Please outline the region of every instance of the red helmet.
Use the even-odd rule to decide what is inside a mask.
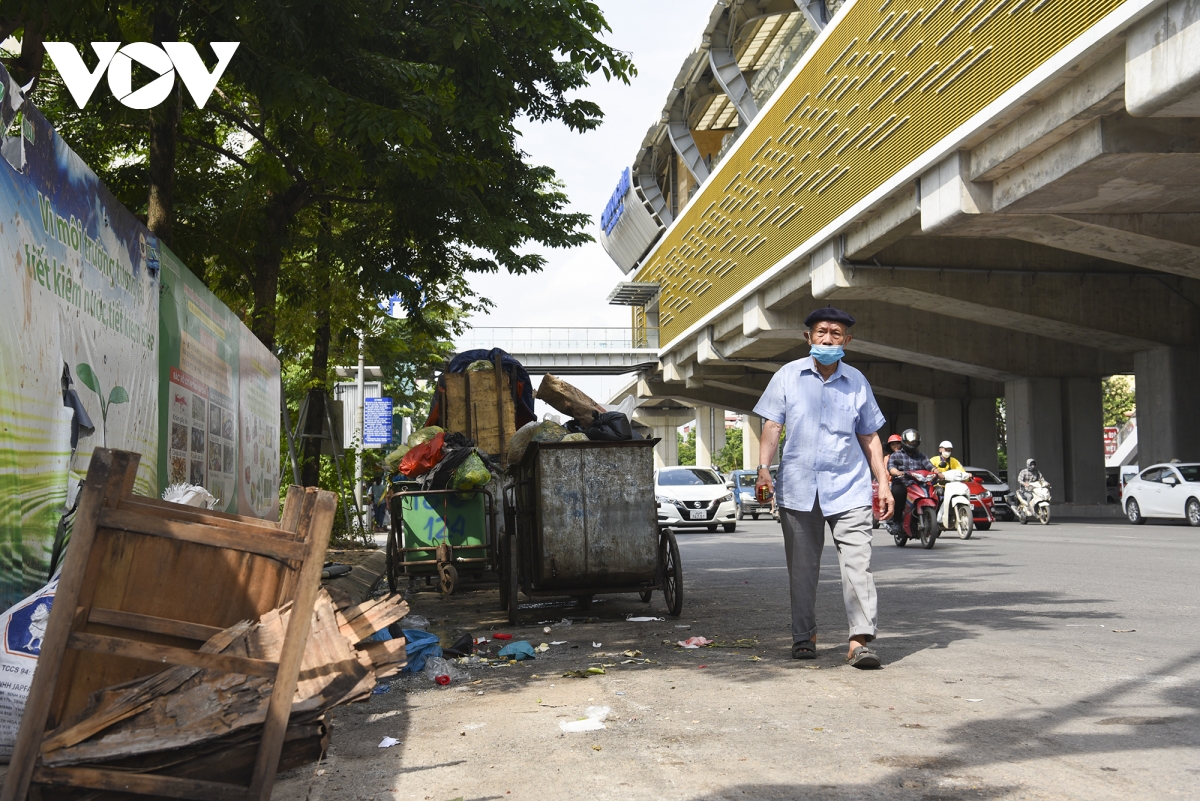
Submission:
[[[890,446],[891,443],[899,443],[903,444],[903,440],[899,434],[893,434],[888,438],[887,442]]]

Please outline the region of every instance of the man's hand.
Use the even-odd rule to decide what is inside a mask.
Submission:
[[[878,489],[880,500],[882,504],[882,519],[887,520],[891,519],[895,512],[895,508],[894,498],[891,491],[890,483],[880,483]]]
[[[758,492],[759,488],[764,486],[768,487],[772,494],[774,493],[774,484],[768,469],[760,469],[757,474],[756,489],[756,499],[759,497]]]

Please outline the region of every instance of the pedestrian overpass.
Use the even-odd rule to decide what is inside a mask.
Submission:
[[[658,361],[658,350],[654,345],[654,331],[637,334],[629,328],[579,327],[479,327],[470,329],[456,344],[457,350],[501,348],[520,361],[531,375],[550,373],[558,375],[617,375],[655,368]]]
[[[997,425],[1006,426],[1010,465],[1035,456],[1062,500],[1080,505],[1104,502],[1101,378],[1115,374],[1136,375],[1139,462],[1200,459],[1200,421],[1191,406],[1200,394],[1200,52],[1200,9],[1183,0],[724,0],[713,6],[697,49],[686,59],[646,137],[629,143],[631,156],[602,218],[602,244],[628,278],[612,299],[631,307],[631,330],[658,329],[658,364],[639,371],[630,389],[640,399],[748,412],[778,366],[806,354],[803,319],[812,308],[836,304],[858,318],[846,359],[868,375],[892,427],[919,426],[926,441],[953,440],[969,462],[996,469]]]

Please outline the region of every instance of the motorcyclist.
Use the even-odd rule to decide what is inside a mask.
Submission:
[[[919,450],[921,440],[918,430],[909,428],[899,436],[900,448],[894,448],[892,444],[895,437],[889,438],[889,447],[893,447],[893,451],[888,458],[888,472],[893,477],[892,486],[895,512],[888,526],[893,534],[901,530],[907,489],[913,480],[905,474],[911,470],[920,470],[933,471],[934,467],[930,460]]]
[[[931,462],[936,470],[943,473],[949,470],[954,470],[963,471],[963,466],[957,459],[952,456],[953,444],[948,440],[944,440],[939,445],[939,455],[932,457]]]
[[[1028,458],[1024,469],[1019,472],[1017,480],[1019,496],[1028,504],[1032,499],[1032,490],[1031,486],[1032,482],[1044,479],[1037,467],[1035,458]]]

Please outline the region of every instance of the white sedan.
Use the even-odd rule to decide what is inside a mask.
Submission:
[[[1141,524],[1148,518],[1163,518],[1186,519],[1191,526],[1200,526],[1200,463],[1171,463],[1152,465],[1127,481],[1122,498],[1127,519],[1134,524]]]
[[[721,525],[727,533],[736,529],[736,506],[732,493],[715,471],[709,468],[682,466],[663,468],[655,472],[655,490],[658,507],[658,528],[706,528],[710,531],[715,531]]]

